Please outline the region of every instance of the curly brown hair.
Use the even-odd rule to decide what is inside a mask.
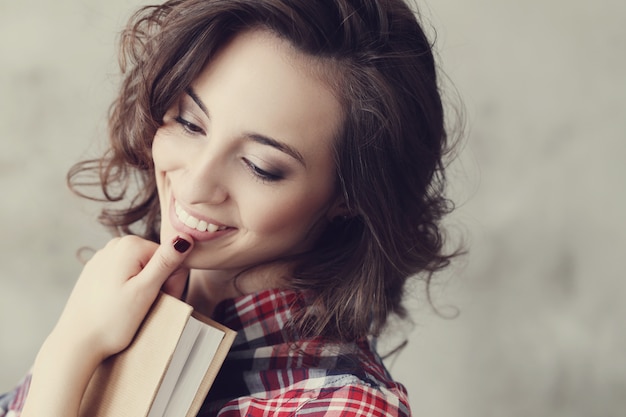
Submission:
[[[453,209],[445,194],[444,158],[451,147],[445,127],[444,113],[432,47],[415,14],[403,0],[170,0],[162,5],[142,7],[131,19],[121,38],[120,65],[124,76],[121,90],[109,113],[110,148],[102,158],[77,163],[67,175],[73,190],[96,184],[103,193],[101,200],[118,205],[104,207],[99,220],[120,234],[137,234],[154,241],[159,240],[160,215],[150,144],[165,114],[221,47],[236,34],[252,28],[264,28],[288,41],[307,56],[331,63],[332,70],[327,76],[344,105],[345,121],[335,147],[337,181],[351,216],[330,223],[313,250],[298,258],[290,286],[312,294],[311,309],[296,321],[297,332],[349,341],[372,334],[379,334],[391,313],[405,316],[402,300],[407,278],[420,275],[429,283],[433,273],[447,266],[455,253],[445,254],[441,219]]]

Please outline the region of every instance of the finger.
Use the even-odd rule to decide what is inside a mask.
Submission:
[[[180,299],[183,295],[185,288],[187,284],[189,269],[185,268],[179,268],[167,278],[161,289],[166,293],[172,296]]]
[[[123,281],[125,281],[137,275],[144,269],[159,247],[157,243],[133,235],[129,235],[121,238],[113,239],[100,251],[105,260],[109,260],[108,264],[105,264],[111,275],[117,277]],[[114,262],[109,261],[114,260]]]
[[[189,236],[181,234],[173,239],[161,243],[143,269],[132,281],[140,285],[147,285],[152,288],[158,290],[175,271],[177,271],[188,254],[192,251],[193,245],[193,239]]]
[[[112,238],[106,243],[105,248],[110,248],[115,246],[123,239],[120,237],[116,237]]]

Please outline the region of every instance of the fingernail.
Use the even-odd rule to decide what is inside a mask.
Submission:
[[[187,251],[191,245],[188,241],[179,236],[172,242],[174,247],[178,252],[183,253]]]

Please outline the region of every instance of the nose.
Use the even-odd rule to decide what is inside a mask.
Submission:
[[[202,151],[190,156],[186,163],[185,188],[182,198],[189,204],[210,204],[215,205],[223,203],[228,199],[228,193],[226,185],[226,181],[225,156],[220,154],[219,150],[209,144],[207,144]]]

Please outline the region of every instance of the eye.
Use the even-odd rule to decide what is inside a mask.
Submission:
[[[260,179],[264,181],[271,182],[276,182],[284,178],[281,173],[273,173],[265,170],[256,165],[247,159],[245,158],[241,158],[245,164],[249,169],[253,175]]]
[[[197,134],[205,134],[204,130],[200,127],[194,124],[183,118],[179,115],[174,120],[180,125],[181,125],[186,132],[194,135]]]

